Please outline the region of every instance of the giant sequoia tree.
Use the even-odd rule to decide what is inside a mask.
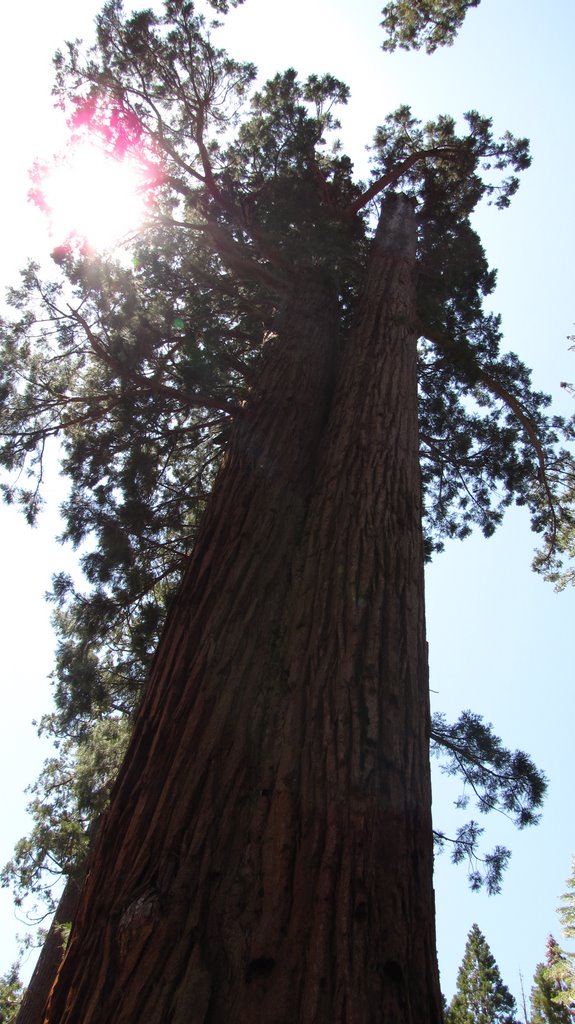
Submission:
[[[489,535],[512,500],[527,505],[552,546],[564,457],[527,371],[515,355],[501,355],[499,321],[481,308],[495,281],[469,217],[482,198],[506,206],[529,159],[526,140],[494,136],[490,121],[471,111],[463,133],[449,116],[422,126],[405,106],[386,118],[374,136],[372,182],[357,182],[349,159],[330,141],[348,89],[329,74],[302,82],[287,70],[250,95],[254,71],[216,48],[190,3],[169,0],[163,17],[146,11],[126,18],[115,1],[98,17],[96,45],[85,55],[76,43],[57,58],[57,90],[75,130],[96,132],[115,159],[138,153],[149,169],[155,204],[129,264],[101,259],[75,238],[54,252],[63,277],[46,284],[30,266],[11,302],[23,315],[4,330],[3,407],[4,465],[30,474],[32,483],[5,492],[36,515],[44,449],[51,435],[60,437],[72,490],[64,511],[69,538],[98,542],[82,561],[93,592],[86,598],[63,576],[55,584],[61,638],[56,689],[57,727],[76,745],[125,714],[135,717],[131,740],[95,841],[68,949],[44,1013],[47,1022],[283,1021],[440,1021],[441,1008],[435,956],[429,739],[473,785],[483,810],[501,804],[522,825],[532,821],[545,784],[527,757],[508,753],[471,712],[454,725],[430,720],[423,597],[424,555],[477,524]],[[472,825],[457,838],[456,857],[474,849],[478,829]],[[167,617],[140,702],[141,678],[167,607]],[[496,887],[504,850],[488,858],[487,882]]]

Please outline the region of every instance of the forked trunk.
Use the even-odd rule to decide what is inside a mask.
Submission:
[[[437,1024],[442,1018],[435,943],[429,737],[430,718],[425,623],[417,400],[417,366],[414,279],[416,235],[413,203],[404,196],[385,201],[356,324],[346,345],[297,566],[288,637],[288,708],[283,728],[281,756],[264,833],[262,888],[270,905],[252,949],[253,998],[247,985],[242,998],[251,1011],[237,1018],[247,1021],[358,1024]]]
[[[49,1024],[366,1024],[437,1024],[440,1011],[434,940],[428,736],[429,725],[417,430],[416,349],[413,285],[415,238],[411,202],[397,196],[386,203],[357,320],[337,375],[336,397],[330,403],[336,315],[332,294],[315,275],[296,285],[278,341],[270,341],[258,402],[238,422],[183,584],[159,647],[133,738],[97,843],[69,948],[46,1013]]]

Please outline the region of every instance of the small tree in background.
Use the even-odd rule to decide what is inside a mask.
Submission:
[[[531,1024],[568,1024],[572,1019],[572,1015],[568,1007],[556,999],[559,993],[557,978],[558,966],[565,961],[565,957],[553,936],[549,935],[547,942],[546,961],[538,964],[534,976],[534,983],[531,993]]]
[[[545,976],[557,1014],[564,1010],[564,1015],[548,1019],[553,1020],[575,1020],[575,952],[562,949],[551,935],[547,945],[547,962],[544,968]],[[564,937],[568,940],[575,939],[575,857],[572,862],[572,871],[567,881],[567,891],[562,895],[558,913]]]
[[[449,1006],[446,1016],[446,1024],[514,1024],[516,1007],[515,1000],[502,980],[497,964],[483,935],[475,923],[469,933],[461,966],[458,973],[457,990]]]
[[[561,896],[561,902],[558,911],[559,918],[562,926],[563,933],[566,939],[575,940],[575,856],[572,860],[572,871],[566,883],[567,887],[567,891]]]

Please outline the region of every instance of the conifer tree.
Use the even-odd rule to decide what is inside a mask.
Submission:
[[[445,1024],[515,1024],[516,1002],[501,978],[498,966],[480,929],[474,924],[469,933],[462,962],[458,974],[456,992],[448,1008]]]
[[[557,428],[518,357],[500,353],[500,321],[481,306],[495,282],[469,216],[482,198],[507,206],[530,159],[525,139],[494,135],[490,120],[470,111],[464,133],[446,116],[422,125],[406,106],[385,118],[375,134],[372,181],[355,181],[351,162],[331,140],[348,88],[330,74],[301,81],[293,70],[277,75],[252,95],[253,68],[218,50],[191,2],[168,0],[162,15],[146,10],[127,17],[113,0],[98,18],[96,44],[87,54],[75,43],[57,58],[57,91],[76,132],[88,126],[118,156],[145,143],[156,186],[156,209],[128,267],[90,252],[76,238],[54,252],[63,276],[46,284],[30,266],[12,300],[20,318],[3,330],[4,465],[24,475],[5,493],[35,518],[45,443],[60,436],[72,491],[65,508],[66,532],[74,542],[96,541],[82,562],[93,592],[84,598],[64,576],[54,584],[62,637],[57,670],[57,728],[81,748],[102,720],[113,734],[119,714],[133,718],[133,732],[93,849],[67,952],[44,1015],[49,1024],[162,1024],[166,1021],[326,1021],[376,1020],[431,1024],[442,1019],[434,940],[429,740],[446,751],[447,767],[470,781],[484,812],[501,805],[522,826],[535,820],[545,782],[525,754],[506,752],[489,727],[468,711],[456,725],[430,721],[423,605],[423,557],[476,524],[489,536],[513,500],[529,506],[535,526],[553,543],[564,455],[558,448]],[[456,838],[455,859],[475,853],[479,828],[474,822]],[[507,851],[496,850],[487,866],[487,884],[496,889]],[[103,727],[89,763],[99,765],[109,731]],[[143,695],[141,682],[164,624]]]
[[[551,936],[548,943],[546,971],[547,977],[553,987],[553,999],[556,1005],[564,1008],[572,1020],[575,1015],[575,951],[571,949],[563,949]],[[575,937],[575,858],[572,864],[572,871],[567,881],[567,890],[561,897],[558,913],[564,937],[571,943]]]
[[[557,997],[561,991],[561,983],[558,977],[558,973],[561,969],[561,962],[565,959],[554,937],[550,935],[547,940],[546,961],[538,964],[534,976],[534,983],[531,993],[531,1024],[569,1024],[572,1020],[572,1015],[568,1007],[562,1002],[558,1001]]]
[[[562,894],[558,912],[559,918],[564,936],[568,941],[575,941],[575,858],[573,858],[572,865],[572,871],[566,882],[567,890]]]

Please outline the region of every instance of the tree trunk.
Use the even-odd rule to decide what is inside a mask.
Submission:
[[[38,960],[23,997],[16,1019],[14,1024],[42,1024],[44,1017],[44,1010],[47,998],[53,985],[64,954],[65,946],[65,937],[61,927],[69,925],[75,915],[80,893],[79,882],[70,876],[67,881],[42,947]]]
[[[48,931],[35,967],[25,992],[14,1024],[43,1024],[46,1002],[54,983],[65,953],[67,934],[75,917],[86,874],[87,854],[85,854],[81,862],[75,865],[74,875],[68,877]],[[91,822],[88,832],[90,850],[97,833],[101,819],[100,815]]]
[[[404,196],[385,200],[357,321],[345,348],[300,556],[287,648],[289,653],[288,705],[280,764],[264,839],[263,890],[276,895],[254,952],[263,967],[276,963],[258,991],[242,1021],[366,1024],[434,1024],[442,1019],[435,941],[429,740],[430,720],[425,620],[417,402],[417,365],[414,279],[416,235],[413,203]]]
[[[237,422],[185,579],[160,644],[128,753],[100,833],[65,960],[47,1010],[48,1024],[340,1024],[434,1024],[441,1019],[434,940],[428,739],[429,717],[423,601],[423,568],[417,426],[416,345],[413,282],[415,239],[413,207],[401,196],[386,203],[357,320],[338,373],[336,398],[331,400],[337,310],[329,288],[312,273],[299,279],[283,313],[278,339],[269,341],[258,399]]]

